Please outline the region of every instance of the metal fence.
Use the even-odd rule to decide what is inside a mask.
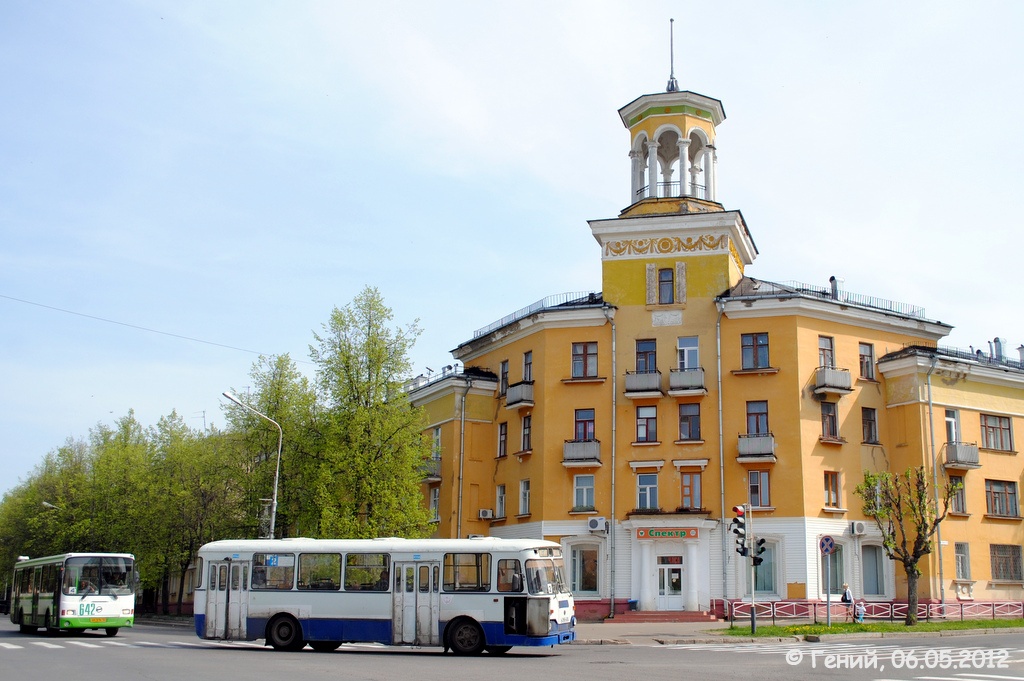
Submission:
[[[1009,619],[1024,618],[1024,602],[1020,601],[972,602],[918,604],[918,621],[957,621],[987,619]],[[757,619],[762,622],[769,621],[773,624],[795,620],[811,621],[815,623],[826,622],[829,618],[829,608],[831,608],[831,621],[841,621],[846,618],[853,605],[839,602],[837,597],[836,601],[829,604],[820,602],[804,602],[772,601],[755,603]],[[909,607],[907,603],[879,602],[864,602],[865,610],[864,620],[887,621],[905,621]],[[724,611],[730,621],[750,621],[751,603],[743,601],[726,601]]]

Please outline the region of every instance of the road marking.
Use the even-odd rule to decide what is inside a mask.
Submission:
[[[68,644],[86,648],[101,648],[102,646],[96,644],[79,641],[67,641]]]
[[[32,645],[53,649],[62,649],[63,646],[46,642],[40,641],[32,641]]]
[[[2,647],[8,649],[23,649],[23,646],[18,645],[9,643],[1,642],[0,643],[0,647]]]

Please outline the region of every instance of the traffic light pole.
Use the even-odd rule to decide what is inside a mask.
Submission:
[[[755,552],[756,542],[752,525],[752,516],[750,504],[744,504],[744,514],[746,521],[746,528],[748,539],[748,552],[750,559],[751,608],[750,616],[751,624],[751,635],[755,635],[757,630],[756,611],[756,567]]]

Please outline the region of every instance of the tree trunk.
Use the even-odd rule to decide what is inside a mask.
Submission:
[[[918,621],[917,615],[918,605],[918,587],[919,575],[916,569],[912,568],[906,570],[907,575],[908,597],[908,604],[905,622],[905,626],[915,626]]]

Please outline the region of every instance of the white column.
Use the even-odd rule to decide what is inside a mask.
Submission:
[[[658,197],[657,186],[659,174],[658,171],[658,156],[657,152],[660,145],[656,142],[648,141],[648,197]]]
[[[641,564],[640,587],[639,610],[656,610],[656,588],[654,570],[654,541],[639,541],[639,545],[641,553]]]
[[[631,166],[631,191],[628,204],[630,205],[638,200],[638,191],[642,186],[641,182],[643,173],[642,164],[639,152],[635,151],[630,151],[629,155]]]
[[[692,192],[690,184],[691,180],[690,166],[690,162],[688,150],[690,143],[689,137],[678,141],[678,146],[680,157],[680,170],[679,174],[681,187],[679,196],[691,196]]]
[[[698,541],[684,541],[685,551],[685,561],[687,580],[686,589],[684,597],[684,606],[687,611],[699,611],[698,592],[697,586],[703,571],[698,560]]]
[[[709,200],[713,200],[714,194],[713,179],[714,149],[710,146],[706,146],[703,151],[704,182],[705,186],[705,199]]]
[[[717,149],[712,146],[712,166],[711,171],[712,187],[712,191],[710,196],[711,200],[717,201]]]

